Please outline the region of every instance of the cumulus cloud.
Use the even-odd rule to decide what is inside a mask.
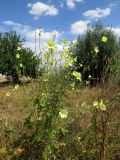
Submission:
[[[76,5],[77,2],[83,2],[85,0],[66,0],[66,4],[69,9],[73,9]]]
[[[83,13],[83,17],[84,16],[91,19],[97,19],[108,16],[109,14],[110,16],[111,8],[99,9],[101,8],[97,8],[94,10],[89,10]]]
[[[71,33],[74,34],[83,34],[87,29],[90,22],[91,21],[86,20],[88,21],[79,20],[81,21],[77,21],[72,24],[71,25]]]
[[[35,19],[38,19],[40,16],[45,15],[54,16],[58,14],[58,10],[54,5],[50,5],[40,2],[35,2],[37,3],[32,3],[34,4],[30,3],[26,6],[30,9],[29,12],[31,15],[35,16]]]
[[[22,24],[11,21],[4,21],[3,24],[9,27],[9,25],[11,29],[17,31],[17,33],[21,35],[21,36],[25,38],[26,41],[24,45],[25,47],[29,47],[30,48],[34,51],[35,51],[35,34],[36,36],[36,51],[39,52],[39,33],[41,33],[40,40],[40,42],[41,50],[47,47],[47,42],[48,40],[52,40],[55,35],[56,42],[58,43],[58,41],[62,35],[63,33],[64,32],[60,32],[56,30],[52,30],[51,32],[48,32],[43,29],[35,29],[30,26],[26,25],[22,25]]]

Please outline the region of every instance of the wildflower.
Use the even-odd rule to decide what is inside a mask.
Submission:
[[[16,58],[19,59],[20,57],[20,55],[18,54],[16,54]]]
[[[83,67],[83,64],[81,63],[78,65],[81,67]]]
[[[99,50],[98,46],[96,46],[95,45],[94,50],[97,54],[99,51]]]
[[[20,87],[19,86],[17,83],[15,86],[15,90],[16,90]]]
[[[81,81],[81,74],[79,72],[75,71],[74,70],[72,74],[75,78],[76,76],[76,79]]]
[[[98,101],[94,101],[93,104],[93,106],[97,108],[98,104]]]
[[[61,109],[61,111],[59,113],[60,117],[63,118],[67,118],[68,114],[68,111],[65,109]]]
[[[17,47],[17,51],[20,51],[21,49],[21,47]]]
[[[55,48],[56,45],[54,41],[48,41],[48,48]]]
[[[62,42],[62,45],[65,46],[68,44],[68,41],[64,39]]]
[[[108,38],[106,36],[102,36],[101,42],[102,41],[103,42],[107,42]]]
[[[93,77],[90,75],[87,77],[90,79]]]
[[[23,64],[21,62],[20,65],[21,69],[23,66]]]
[[[78,143],[81,139],[81,137],[76,138],[78,139]]]
[[[11,96],[11,94],[12,93],[8,92],[6,94],[7,97]]]

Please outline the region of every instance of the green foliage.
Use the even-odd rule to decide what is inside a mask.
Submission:
[[[28,76],[34,78],[36,78],[39,73],[38,74],[39,63],[40,65],[40,60],[35,55],[32,50],[28,49],[22,48],[21,52],[20,50],[21,56],[20,64],[19,64],[22,75]]]
[[[63,74],[61,69],[59,69],[59,67],[58,63],[62,62],[63,68],[63,70],[68,68],[73,65],[74,61],[75,60],[71,57],[72,53],[69,48],[67,41],[62,41],[64,50],[62,51],[60,59],[56,59],[55,57],[56,49],[56,43],[53,41],[49,41],[48,44],[48,51],[45,52],[43,58],[42,65],[45,69],[45,71],[41,78],[39,80],[37,87],[37,93],[38,93],[34,101],[35,105],[35,108],[37,113],[35,119],[31,119],[32,115],[27,118],[25,122],[25,125],[29,128],[34,128],[34,138],[35,142],[40,143],[42,143],[43,148],[42,149],[41,154],[40,152],[41,159],[45,160],[46,159],[50,159],[57,158],[58,154],[61,157],[59,153],[61,146],[61,145],[65,146],[65,144],[62,144],[59,139],[59,135],[61,134],[61,129],[64,134],[65,130],[65,126],[61,125],[57,125],[58,121],[60,121],[68,118],[69,116],[69,110],[63,104],[66,92],[69,88],[69,84],[65,77],[70,73]],[[79,72],[75,71],[72,76],[81,81],[81,77]]]
[[[87,80],[97,80],[93,71],[96,63],[100,61],[95,61],[101,58],[101,62],[106,62],[102,53],[107,53],[109,56],[107,48],[109,41],[111,42],[113,37],[110,40],[110,33],[113,35],[112,33],[107,31],[102,34],[98,37],[99,30],[101,34],[101,27],[97,26],[95,31],[91,30],[87,32],[86,37],[87,35],[90,39],[85,39],[81,41],[80,45],[87,43],[87,46],[83,46],[87,50],[90,46],[90,54],[82,55],[83,57],[82,61],[78,64],[78,58],[74,57],[74,54],[70,48],[79,45],[75,43],[70,44],[65,40],[62,41],[63,49],[60,58],[56,58],[55,53],[56,55],[57,47],[55,41],[48,41],[48,50],[43,54],[42,61],[40,67],[44,68],[44,72],[41,77],[36,80],[34,88],[35,96],[34,94],[33,98],[34,107],[31,114],[24,120],[25,131],[22,130],[23,137],[18,136],[19,146],[17,149],[20,153],[13,156],[13,159],[31,159],[35,160],[39,159],[44,160],[62,159],[67,160],[98,160],[109,159],[105,157],[111,157],[106,154],[111,154],[111,149],[115,146],[115,142],[119,143],[119,136],[112,136],[111,132],[112,133],[116,133],[113,126],[113,131],[111,131],[111,123],[119,119],[115,117],[117,115],[115,108],[119,107],[119,103],[120,91],[114,87],[113,90],[107,86],[107,89],[103,87],[101,92],[96,96],[97,92],[94,93],[94,89],[91,93],[88,88],[88,93],[78,89],[80,88],[75,88],[75,82],[77,81],[82,83],[82,79]],[[22,74],[30,75],[29,66],[33,66],[33,72],[36,63],[32,62],[28,64],[30,60],[32,54],[30,50],[28,50],[26,55],[26,50],[19,46],[16,48],[16,52],[15,57]],[[7,128],[5,131],[8,135],[12,132],[11,128]],[[13,90],[17,90],[20,86],[16,84]],[[11,94],[12,92],[6,92],[7,99]],[[113,66],[113,70],[117,69],[119,65],[117,61],[117,66]],[[74,64],[77,64],[79,68],[74,70]],[[71,92],[72,94],[69,100],[67,100],[68,96]],[[103,68],[101,67],[97,65],[97,70]],[[92,42],[90,41],[92,36],[93,40]],[[84,77],[87,73],[87,79]],[[118,127],[118,121],[115,125]],[[93,66],[92,70],[88,69]],[[80,50],[85,54],[84,50]],[[91,60],[89,64],[87,60]],[[82,94],[85,94],[83,99]],[[112,159],[116,158],[114,155]],[[94,41],[94,38],[96,38],[96,41]],[[76,100],[76,94],[78,98]],[[116,113],[114,117],[113,113]],[[72,93],[71,88],[74,92]],[[116,118],[114,121],[113,117]],[[70,107],[68,107],[70,102]],[[91,43],[96,42],[93,44]],[[118,75],[118,68],[117,75]]]
[[[91,84],[95,84],[101,82],[102,79],[107,77],[110,70],[107,70],[108,65],[110,66],[113,62],[113,58],[115,55],[116,51],[118,48],[117,40],[116,37],[111,29],[107,29],[102,26],[101,24],[97,23],[96,25],[91,28],[87,30],[85,34],[81,36],[78,36],[76,47],[74,48],[75,56],[77,56],[76,68],[82,75],[83,80],[92,82],[91,83]],[[89,74],[92,77],[90,78],[89,79]],[[79,65],[82,64],[82,66]]]
[[[0,39],[0,73],[4,75],[10,76],[12,77],[14,82],[18,82],[21,74],[28,75],[26,76],[31,76],[35,77],[36,73],[36,68],[38,65],[38,61],[36,57],[35,57],[33,52],[29,49],[25,49],[22,47],[24,40],[19,36],[21,35],[17,35],[16,32],[14,32],[6,33],[8,32],[1,34]]]

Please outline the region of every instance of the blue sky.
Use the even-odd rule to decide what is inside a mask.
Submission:
[[[41,26],[41,42],[45,47],[45,42],[51,38],[55,33],[56,35],[56,40],[59,44],[59,40],[65,38],[69,40],[75,40],[78,35],[79,34],[83,34],[85,31],[88,25],[92,24],[98,20],[101,20],[102,23],[106,25],[110,25],[112,26],[115,33],[119,36],[120,36],[120,0],[0,0],[0,31],[5,31],[16,30],[22,36],[26,38],[26,46],[31,48],[34,49],[34,43],[35,31],[37,36],[38,36],[38,27]]]

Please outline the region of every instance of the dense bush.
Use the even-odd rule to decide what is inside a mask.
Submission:
[[[117,49],[118,49],[118,45],[116,37],[112,30],[104,27],[101,24],[97,23],[96,25],[91,28],[88,28],[88,29],[84,35],[78,36],[76,47],[74,48],[75,56],[77,56],[77,60],[76,65],[75,63],[77,69],[82,75],[82,79],[86,81],[90,81],[92,83],[90,84],[95,84],[101,82],[102,79],[107,77],[108,75],[109,69],[107,72],[106,70],[108,66],[109,65],[113,62],[113,58],[115,54]]]

